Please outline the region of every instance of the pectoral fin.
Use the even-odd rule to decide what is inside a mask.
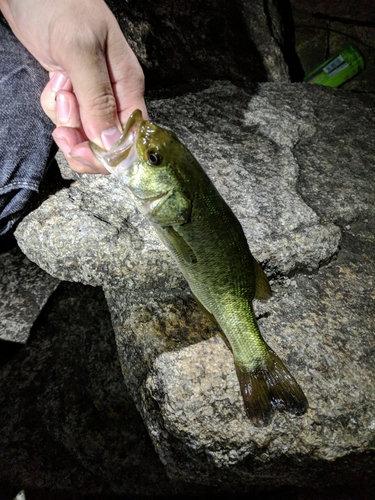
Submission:
[[[268,279],[263,270],[257,261],[253,258],[255,277],[255,282],[256,286],[255,293],[255,298],[259,300],[267,300],[272,296],[272,292],[269,284]]]
[[[178,257],[183,259],[186,263],[191,264],[197,262],[197,258],[194,252],[191,248],[186,242],[181,235],[179,235],[173,227],[169,226],[161,230],[163,231],[158,230],[159,235],[166,246],[171,249],[173,253],[177,254]]]

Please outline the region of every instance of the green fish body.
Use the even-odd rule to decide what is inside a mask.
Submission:
[[[253,298],[264,299],[271,297],[271,291],[265,274],[252,255],[240,223],[195,158],[171,131],[143,119],[138,109],[131,116],[119,141],[107,153],[91,143],[92,150],[105,167],[117,176],[121,182],[129,188],[140,211],[150,220],[161,239],[175,257],[197,301],[216,321],[229,343],[232,351],[242,394],[248,416],[255,425],[267,425],[275,409],[301,414],[308,408],[307,400],[298,384],[279,358],[265,342],[260,333],[252,306]]]

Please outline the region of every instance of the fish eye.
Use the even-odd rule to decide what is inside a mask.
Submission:
[[[159,166],[162,162],[163,158],[158,152],[153,150],[149,150],[147,154],[148,159],[148,163],[153,166]]]

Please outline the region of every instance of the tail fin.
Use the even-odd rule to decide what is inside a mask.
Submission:
[[[268,425],[275,410],[286,411],[299,415],[304,413],[308,407],[308,402],[302,390],[294,378],[289,372],[277,355],[270,349],[265,362],[258,366],[250,369],[236,364],[237,375],[239,380],[242,394],[248,416],[255,426],[263,426]]]

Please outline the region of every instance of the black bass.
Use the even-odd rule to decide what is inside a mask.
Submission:
[[[130,117],[119,141],[108,151],[103,151],[94,144],[90,143],[92,150],[101,163],[130,190],[140,211],[149,219],[162,240],[175,257],[198,303],[215,319],[231,346],[241,390],[248,416],[255,425],[267,425],[275,409],[284,410],[296,414],[303,414],[309,406],[306,397],[298,384],[279,358],[262,338],[252,309],[252,300],[270,298],[271,291],[265,274],[250,252],[246,238],[239,222],[195,158],[170,130],[161,127],[150,121],[143,120],[141,112],[137,109]]]

